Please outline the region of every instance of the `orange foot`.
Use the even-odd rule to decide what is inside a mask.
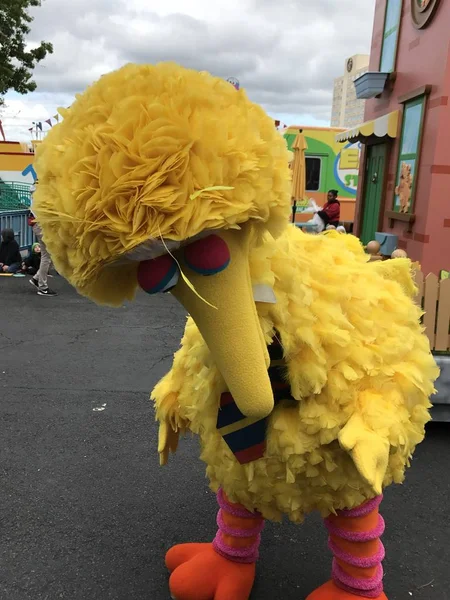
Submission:
[[[316,590],[310,595],[307,598],[307,600],[363,600],[363,597],[355,595],[351,593],[345,591],[336,586],[333,581],[330,581],[325,584]],[[388,600],[385,594],[383,593],[377,597],[372,600]]]
[[[171,595],[176,600],[248,600],[252,589],[255,577],[255,564],[243,564],[230,561],[216,553],[211,544],[183,544],[171,548],[166,555],[166,565],[172,574],[169,583]]]

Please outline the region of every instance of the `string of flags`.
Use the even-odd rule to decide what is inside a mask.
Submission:
[[[53,121],[56,121],[58,124],[60,120],[60,116],[61,115],[57,114],[52,117],[43,121],[33,122],[33,126],[27,130],[31,133],[35,131],[38,133],[38,131],[43,132],[43,123],[47,123],[51,129],[53,126]],[[279,120],[274,120],[275,127],[279,132],[287,128],[286,124]],[[238,79],[231,77],[226,80],[232,84],[235,88],[239,90],[240,85]],[[0,131],[1,134],[1,128]]]
[[[43,121],[35,122],[32,123],[32,127],[27,130],[30,132],[34,132],[38,133],[38,131],[43,132],[43,123],[47,124],[51,127],[53,127],[53,121],[56,121],[58,124],[60,120],[60,116],[61,115],[57,114],[52,117]]]

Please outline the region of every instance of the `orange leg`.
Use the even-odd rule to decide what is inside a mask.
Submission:
[[[252,589],[255,576],[255,564],[257,560],[261,533],[264,523],[263,518],[256,513],[252,513],[239,505],[230,503],[223,492],[217,494],[220,507],[217,519],[219,530],[212,544],[184,544],[173,547],[166,555],[166,564],[171,574],[169,585],[172,597],[178,600],[248,600]]]
[[[339,511],[337,515],[333,515],[326,519],[325,523],[330,535],[329,540],[329,546],[334,555],[332,576],[332,580],[311,594],[307,600],[359,600],[363,598],[379,600],[387,600],[382,586],[383,572],[381,563],[384,558],[384,548],[381,542],[380,537],[384,531],[384,522],[377,509],[383,497],[380,496],[355,509],[346,511]]]

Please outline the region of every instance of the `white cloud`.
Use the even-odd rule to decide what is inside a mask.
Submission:
[[[57,106],[70,104],[73,95],[104,73],[129,62],[156,62],[164,60],[174,60],[189,67],[208,70],[219,77],[236,76],[254,101],[262,104],[269,113],[285,122],[327,123],[330,116],[333,79],[343,72],[345,58],[356,53],[367,53],[370,48],[374,0],[195,0],[88,0],[44,0],[42,6],[35,10],[30,43],[37,43],[43,39],[53,42],[55,52],[36,68],[37,91],[18,100],[16,95],[7,95],[8,117],[3,120],[9,137],[26,138],[31,122],[53,115]],[[20,118],[11,114],[20,108]]]

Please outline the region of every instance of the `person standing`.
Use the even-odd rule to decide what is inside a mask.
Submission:
[[[33,213],[32,206],[33,196],[39,181],[36,179],[35,184],[31,189],[31,202],[30,209],[29,224],[32,228],[35,236],[40,246],[41,252],[41,257],[40,266],[38,272],[30,279],[30,283],[37,288],[38,295],[43,296],[55,296],[58,294],[48,287],[48,275],[51,262],[51,258],[49,254],[42,236],[42,230]]]

